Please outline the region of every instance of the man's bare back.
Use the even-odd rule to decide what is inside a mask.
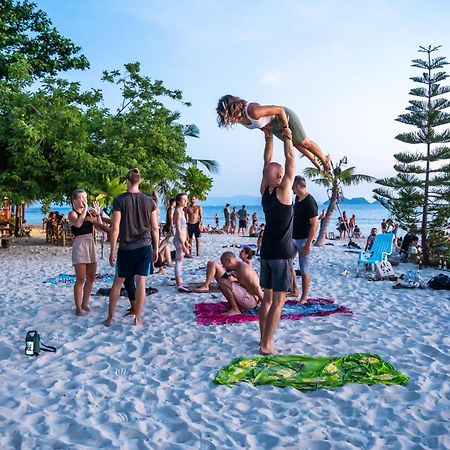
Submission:
[[[239,262],[239,267],[233,272],[238,281],[241,286],[246,289],[248,293],[256,297],[258,302],[262,300],[263,294],[259,284],[259,277],[253,267],[248,264],[244,262]]]

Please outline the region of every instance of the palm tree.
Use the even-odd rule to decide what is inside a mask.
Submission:
[[[317,240],[315,246],[319,247],[323,246],[325,242],[325,238],[331,219],[332,215],[342,196],[342,186],[349,186],[372,181],[376,178],[368,175],[354,173],[356,167],[343,168],[347,163],[347,158],[343,157],[336,166],[332,165],[332,170],[329,172],[325,172],[316,168],[306,168],[304,171],[305,176],[312,179],[314,183],[321,185],[327,188],[327,193],[330,200],[325,217],[322,222]]]
[[[122,194],[127,190],[126,184],[123,180],[122,182],[120,177],[116,177],[111,180],[110,178],[106,178],[103,182],[101,187],[95,191],[96,201],[104,208],[106,213],[109,214],[110,212],[109,210],[112,205],[114,198]]]

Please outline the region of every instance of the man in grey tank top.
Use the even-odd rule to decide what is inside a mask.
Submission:
[[[261,339],[259,350],[261,354],[271,354],[276,353],[273,343],[273,338],[281,316],[287,293],[292,288],[293,280],[292,259],[295,254],[292,239],[293,210],[292,203],[292,186],[295,174],[295,159],[292,142],[292,133],[288,127],[285,133],[284,140],[285,168],[280,163],[272,162],[273,152],[273,132],[268,126],[263,129],[265,136],[264,165],[262,181],[260,189],[266,225],[261,247],[261,265],[260,284],[264,291],[264,294],[259,314],[259,319]]]

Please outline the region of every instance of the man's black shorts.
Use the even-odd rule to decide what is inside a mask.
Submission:
[[[147,276],[152,273],[152,257],[153,251],[152,244],[144,247],[140,247],[132,250],[121,250],[119,245],[117,256],[117,276],[123,278],[133,277],[134,275]]]
[[[247,228],[247,221],[245,220],[239,220],[239,228]]]
[[[199,222],[194,224],[189,223],[187,224],[188,234],[189,238],[191,238],[195,235],[196,238],[199,238],[201,235],[200,228],[200,224]]]

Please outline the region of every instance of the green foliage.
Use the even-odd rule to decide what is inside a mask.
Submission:
[[[414,145],[422,145],[421,149],[414,152],[404,152],[393,155],[397,162],[394,166],[397,175],[376,181],[381,187],[374,190],[374,197],[389,210],[391,214],[403,229],[420,229],[424,258],[426,263],[432,255],[442,254],[444,245],[449,252],[449,243],[444,234],[450,215],[450,148],[446,145],[450,140],[450,129],[442,129],[442,126],[450,124],[450,114],[443,110],[450,108],[450,101],[442,96],[450,92],[450,87],[441,85],[448,77],[445,71],[439,70],[448,64],[443,57],[431,58],[431,54],[439,49],[439,47],[419,47],[419,52],[427,54],[427,60],[416,59],[411,66],[424,70],[421,76],[415,76],[410,79],[424,86],[411,89],[410,96],[424,98],[424,100],[411,99],[406,113],[401,115],[395,120],[414,127],[418,130],[399,134],[395,137],[402,142]]]
[[[211,189],[213,182],[212,178],[206,176],[199,168],[192,166],[186,169],[183,175],[181,183],[183,187],[182,191],[183,191],[198,198],[198,200],[202,201],[206,199],[206,193]]]
[[[127,191],[126,184],[123,178],[117,177],[111,180],[107,177],[103,182],[103,187],[99,188],[94,191],[95,199],[109,214],[114,198],[122,194]]]
[[[26,67],[29,76],[34,79],[49,75],[55,75],[60,71],[66,71],[70,69],[85,69],[90,66],[85,56],[79,54],[81,49],[70,40],[60,35],[44,11],[37,9],[37,5],[27,0],[22,1],[2,0],[0,4],[0,79],[23,78],[23,70]],[[22,71],[18,72],[19,67]]]
[[[336,165],[332,165],[332,170],[329,172],[325,172],[316,168],[309,167],[304,170],[305,176],[311,179],[315,183],[327,188],[327,193],[330,199],[330,201],[315,245],[320,247],[324,245],[325,241],[325,237],[331,220],[332,215],[341,198],[343,193],[342,186],[356,185],[365,182],[369,182],[374,180],[373,176],[355,173],[355,167],[342,168],[347,164],[347,158],[345,157]]]

